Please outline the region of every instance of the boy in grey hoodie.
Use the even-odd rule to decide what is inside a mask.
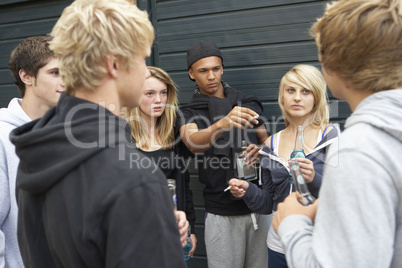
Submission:
[[[0,267],[22,267],[23,265],[17,241],[17,206],[15,192],[15,184],[17,169],[19,162],[14,146],[9,139],[10,132],[15,128],[35,119],[43,116],[47,110],[56,104],[64,88],[58,70],[58,60],[54,58],[53,51],[49,49],[48,41],[51,37],[41,36],[34,36],[23,40],[13,51],[10,58],[9,67],[22,98],[15,98],[11,100],[7,108],[0,109],[0,220]]]
[[[280,237],[285,249],[287,262],[290,267],[402,267],[402,167],[400,157],[402,148],[402,0],[369,1],[365,0],[343,0],[329,4],[322,18],[317,21],[311,30],[312,35],[316,38],[322,69],[330,89],[335,97],[345,100],[353,112],[346,122],[345,129],[337,144],[332,145],[327,155],[319,201],[308,207],[300,206],[294,193],[280,204],[273,220],[273,224]]]

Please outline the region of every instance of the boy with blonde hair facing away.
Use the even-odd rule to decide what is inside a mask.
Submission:
[[[173,211],[174,207],[163,173],[159,170],[153,173],[154,166],[140,167],[130,165],[130,155],[140,153],[129,145],[130,130],[125,120],[118,116],[122,107],[135,107],[139,105],[144,81],[150,75],[144,60],[149,56],[154,37],[153,28],[146,14],[127,0],[77,0],[65,9],[52,31],[51,47],[59,60],[60,72],[66,87],[66,94],[62,95],[56,107],[52,109],[42,118],[14,130],[10,137],[21,160],[17,180],[17,195],[19,208],[18,239],[25,267],[172,267],[185,267],[180,239],[185,240],[188,223],[185,218],[179,216],[177,224]]]
[[[346,122],[345,129],[337,144],[332,144],[327,155],[319,201],[308,207],[300,206],[294,193],[280,204],[273,220],[273,225],[280,237],[285,250],[287,263],[291,267],[402,267],[402,183],[400,157],[402,144],[402,0],[369,1],[365,0],[342,0],[328,5],[324,15],[312,27],[311,32],[316,40],[323,72],[329,87],[335,97],[345,100],[353,112]]]

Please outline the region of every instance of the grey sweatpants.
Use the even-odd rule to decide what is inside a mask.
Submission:
[[[268,254],[266,242],[268,230],[271,218],[267,215],[254,214],[258,228],[256,231],[251,214],[236,216],[224,216],[207,213],[205,224],[205,239],[208,263],[208,268],[251,268],[268,267]]]

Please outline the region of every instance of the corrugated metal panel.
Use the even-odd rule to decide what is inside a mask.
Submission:
[[[0,6],[5,5],[17,3],[29,1],[30,0],[1,0],[0,5]]]

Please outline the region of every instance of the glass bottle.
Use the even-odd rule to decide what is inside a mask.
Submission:
[[[297,130],[296,134],[295,143],[294,149],[290,156],[290,159],[295,158],[305,158],[306,156],[304,152],[304,128],[301,124],[300,126],[297,126]]]
[[[177,206],[176,189],[176,181],[173,179],[167,179],[167,181],[168,187],[172,197],[174,206],[174,210],[177,210]]]
[[[185,261],[188,261],[191,257],[189,256],[189,252],[190,252],[192,248],[191,233],[191,226],[189,226],[188,229],[188,235],[186,239],[186,244],[184,248],[183,249],[184,253],[184,257]]]
[[[177,206],[176,187],[176,181],[173,179],[167,179],[167,181],[168,187],[172,197],[174,205],[174,209],[175,211],[177,210]],[[191,233],[191,226],[189,226],[188,229],[188,234],[186,240],[186,244],[184,248],[183,249],[184,253],[184,257],[185,261],[189,260],[190,258],[189,253],[192,248]]]
[[[290,170],[294,183],[296,192],[300,192],[299,201],[302,205],[306,206],[311,204],[315,201],[315,197],[311,194],[308,188],[304,178],[301,172],[299,164],[296,160],[291,160],[289,163]]]
[[[246,151],[247,145],[245,140],[242,140],[241,145],[242,152],[238,153],[237,152],[235,156],[236,160],[236,164],[238,179],[250,181],[257,179],[257,174],[256,165],[254,164],[250,166],[246,165],[245,166],[244,159],[247,153]]]

